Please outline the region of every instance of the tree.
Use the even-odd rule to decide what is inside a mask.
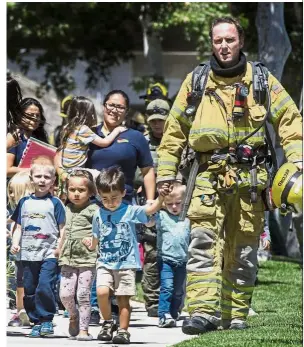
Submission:
[[[138,15],[128,3],[115,3],[115,11],[112,3],[46,3],[7,3],[7,21],[8,25],[7,36],[7,57],[21,65],[23,74],[27,72],[29,64],[24,55],[33,49],[40,49],[36,61],[37,67],[44,66],[46,70],[44,86],[48,87],[50,82],[59,96],[63,96],[67,91],[74,88],[74,78],[68,74],[69,70],[73,69],[77,60],[86,61],[88,65],[86,70],[87,78],[87,86],[94,87],[101,77],[107,77],[109,67],[131,58],[135,46],[134,33],[140,30]]]
[[[20,65],[23,73],[28,72],[30,62],[24,57],[33,49],[40,49],[36,61],[37,67],[44,66],[46,70],[44,83],[45,87],[53,87],[58,95],[62,96],[68,91],[75,87],[73,76],[69,76],[69,70],[73,69],[77,60],[87,61],[87,87],[95,87],[98,80],[102,77],[106,79],[111,66],[133,58],[132,52],[138,45],[138,33],[143,33],[144,49],[150,64],[148,75],[162,77],[161,39],[165,29],[169,27],[181,25],[185,27],[185,35],[192,40],[197,40],[199,52],[205,52],[209,45],[208,32],[208,26],[211,19],[216,16],[229,13],[227,4],[194,3],[116,3],[114,12],[112,3],[45,3],[12,3],[7,3],[7,21],[8,25],[7,38],[8,44],[7,51],[8,57]]]
[[[148,58],[149,66],[148,74],[131,82],[131,84],[136,91],[139,91],[147,88],[149,84],[156,82],[167,84],[163,75],[162,56],[162,40],[168,28],[182,28],[182,35],[189,41],[195,42],[199,59],[206,59],[206,52],[209,56],[210,50],[209,27],[212,20],[217,17],[230,14],[229,6],[224,3],[194,3],[183,2],[179,3],[142,3],[140,10],[140,21],[142,25],[143,31],[144,54]]]
[[[285,27],[284,18],[284,3],[259,3],[258,6],[256,21],[259,43],[259,59],[265,64],[278,80],[281,80],[284,67],[291,50],[291,44]],[[269,215],[270,221],[270,228],[272,235],[274,249],[277,253],[290,256],[298,256],[298,242],[296,238],[296,232],[288,233],[292,222],[292,214],[290,213],[285,216],[281,215],[278,208]],[[275,145],[277,160],[280,166],[284,163],[285,159],[283,150],[273,128],[269,128]]]
[[[258,35],[258,59],[263,62],[278,80],[281,80],[284,66],[291,51],[291,44],[285,27],[284,16],[284,3],[259,3],[256,18],[256,24]]]

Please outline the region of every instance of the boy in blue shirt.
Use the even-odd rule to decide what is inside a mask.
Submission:
[[[171,187],[171,191],[164,199],[164,209],[160,210],[156,215],[157,245],[157,254],[160,277],[160,290],[158,310],[159,324],[159,328],[168,328],[176,326],[176,320],[183,303],[185,291],[186,269],[186,265],[188,258],[188,250],[190,235],[190,222],[188,218],[183,221],[178,221],[182,205],[182,201],[187,187],[177,182]]]
[[[37,337],[50,335],[54,333],[52,320],[56,311],[55,288],[57,276],[58,239],[62,235],[65,222],[65,208],[61,201],[56,197],[52,196],[49,192],[55,180],[55,169],[48,158],[42,159],[37,163],[32,164],[30,174],[31,180],[35,189],[34,193],[21,199],[18,204],[11,218],[16,224],[16,229],[13,235],[11,253],[16,255],[19,251],[24,271],[24,307],[28,315],[30,320],[34,325],[28,337]]]
[[[130,298],[136,294],[135,279],[136,269],[141,269],[140,260],[135,227],[135,223],[148,223],[148,216],[153,214],[159,210],[163,201],[162,196],[155,200],[151,205],[141,206],[137,206],[124,203],[122,198],[126,195],[124,173],[117,167],[102,170],[96,180],[96,186],[102,202],[103,206],[100,210],[95,213],[93,220],[93,238],[87,238],[83,239],[83,243],[90,249],[94,249],[99,243],[99,252],[100,256],[97,262],[97,296],[99,305],[104,321],[100,332],[97,338],[102,341],[113,341],[114,344],[130,344],[130,334],[128,331],[131,311],[130,306]],[[111,317],[111,310],[109,298],[114,292],[119,308],[119,316],[120,326],[116,335],[113,339],[113,333],[116,328]]]

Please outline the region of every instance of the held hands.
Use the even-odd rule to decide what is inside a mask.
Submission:
[[[82,242],[90,251],[92,247],[92,238],[88,237],[82,239]]]
[[[20,246],[18,245],[12,245],[10,251],[12,254],[16,254],[16,253],[20,252]]]
[[[172,190],[173,186],[171,181],[163,181],[165,182],[160,182],[157,184],[157,188],[159,195],[163,197],[169,194]]]

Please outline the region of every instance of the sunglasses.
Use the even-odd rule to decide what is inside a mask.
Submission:
[[[158,114],[163,115],[167,115],[169,114],[169,110],[157,107],[155,107],[152,109],[146,110],[146,114],[149,115]]]

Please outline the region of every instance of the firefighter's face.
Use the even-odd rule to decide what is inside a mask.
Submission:
[[[240,40],[238,32],[236,27],[234,24],[226,23],[220,23],[213,28],[212,35],[212,47],[213,53],[216,57],[220,65],[224,68],[232,67],[238,63],[240,51],[243,46],[243,40]]]
[[[165,121],[161,119],[151,119],[153,120],[149,121],[149,125],[151,128],[152,132],[155,137],[160,138],[163,136],[164,127],[165,123]]]

